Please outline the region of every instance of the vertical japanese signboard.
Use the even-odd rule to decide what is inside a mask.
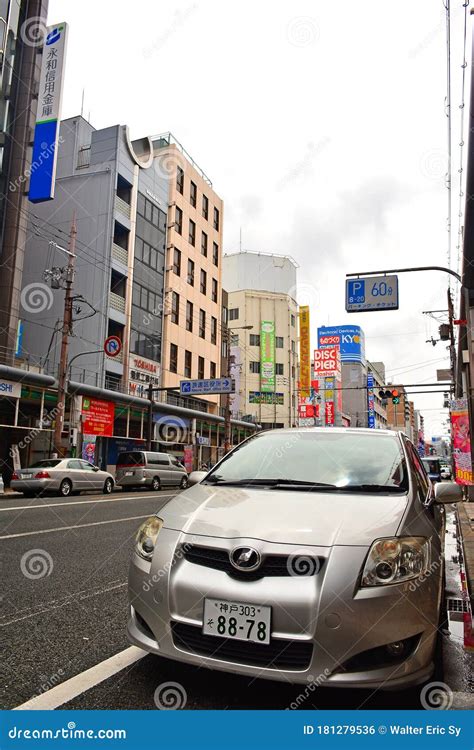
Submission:
[[[261,321],[260,338],[260,390],[266,392],[273,392],[275,389],[275,325],[274,321]]]
[[[455,469],[455,480],[458,484],[465,485],[473,485],[473,477],[471,455],[471,440],[469,426],[467,399],[454,399],[451,404],[451,415],[452,437],[453,450]]]
[[[30,175],[29,200],[34,203],[50,200],[54,197],[54,192],[62,92],[63,88],[64,66],[66,50],[67,24],[62,23],[47,28],[43,48],[37,115],[34,137],[32,160]]]
[[[300,355],[300,381],[301,397],[308,398],[310,394],[311,368],[310,365],[310,317],[309,306],[302,306],[299,310]]]
[[[374,429],[375,429],[376,425],[375,416],[375,407],[374,384],[374,379],[373,374],[369,372],[367,376],[367,388],[368,410],[368,427]]]
[[[335,426],[335,393],[336,381],[335,377],[327,377],[324,379],[325,397],[325,426]]]

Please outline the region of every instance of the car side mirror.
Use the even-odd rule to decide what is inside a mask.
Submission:
[[[98,472],[100,470],[99,467],[95,466],[93,466],[93,470],[94,472]]]
[[[199,483],[206,477],[208,472],[202,471],[194,471],[189,474],[188,479],[188,484],[191,486]]]
[[[462,501],[463,495],[461,486],[454,482],[442,482],[436,484],[434,489],[435,497],[435,502],[439,504],[454,503]]]

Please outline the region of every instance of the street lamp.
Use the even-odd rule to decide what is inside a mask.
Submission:
[[[225,398],[224,415],[224,456],[231,450],[231,410],[230,393],[227,393]],[[249,330],[253,329],[253,325],[245,325],[230,329],[229,327],[225,332],[225,340],[227,344],[227,370],[226,377],[230,379],[231,377],[230,339],[231,333],[237,330]]]

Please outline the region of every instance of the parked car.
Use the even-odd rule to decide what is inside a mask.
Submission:
[[[116,483],[123,488],[140,487],[148,487],[156,492],[166,486],[177,486],[185,489],[188,485],[188,477],[185,467],[175,456],[163,452],[141,451],[122,452],[117,457],[116,474]]]
[[[431,481],[435,483],[441,481],[441,464],[439,458],[433,457],[423,457],[422,461]]]
[[[441,479],[451,479],[452,475],[452,471],[450,466],[448,465],[441,465],[440,473]]]
[[[403,433],[367,429],[309,428],[266,431],[247,439],[221,460],[207,475],[197,472],[189,476],[194,485],[171,500],[139,527],[130,565],[128,637],[132,643],[149,652],[189,664],[260,678],[307,684],[316,675],[324,675],[323,686],[393,689],[421,683],[432,676],[443,587],[442,562],[445,513],[441,504],[461,500],[461,489],[454,483],[431,484],[414,446]]]
[[[4,483],[2,475],[0,473],[0,494],[4,494]]]
[[[39,461],[26,468],[13,472],[10,488],[22,492],[26,497],[53,492],[65,497],[75,493],[93,490],[109,494],[114,490],[114,480],[111,474],[84,460],[73,458],[66,458],[62,459],[48,459]]]

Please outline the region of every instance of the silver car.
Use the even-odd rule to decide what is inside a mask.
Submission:
[[[128,635],[132,643],[153,653],[184,662],[245,675],[307,684],[316,679],[317,685],[393,689],[421,683],[431,677],[443,587],[443,536],[445,513],[443,504],[461,499],[460,487],[449,482],[432,486],[414,445],[401,433],[380,430],[311,428],[267,431],[246,440],[224,458],[199,482],[174,498],[139,528],[130,565]]]
[[[188,475],[185,468],[178,458],[173,455],[162,452],[144,451],[131,451],[120,453],[117,458],[116,473],[116,483],[123,488],[146,487],[158,492],[164,486],[177,486],[184,490],[188,485]]]
[[[11,489],[22,492],[25,497],[29,497],[50,492],[59,494],[64,497],[84,491],[98,491],[108,495],[114,490],[114,479],[110,473],[102,470],[87,461],[75,458],[66,458],[64,459],[48,459],[36,462],[28,468],[18,470],[13,473],[11,484]]]

